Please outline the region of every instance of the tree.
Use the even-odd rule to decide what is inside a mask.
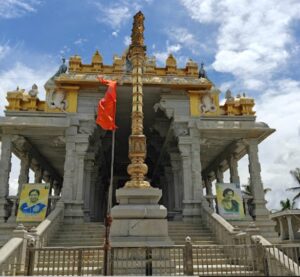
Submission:
[[[281,209],[281,211],[288,210],[289,210],[293,209],[294,205],[294,201],[292,204],[290,200],[290,199],[287,198],[285,201],[283,200],[280,201]]]
[[[297,183],[297,186],[296,187],[288,188],[287,191],[294,191],[299,192],[295,195],[297,196],[294,196],[293,201],[293,205],[295,201],[296,200],[300,198],[300,168],[296,168],[295,170],[291,170],[290,173],[293,176]]]
[[[252,195],[250,187],[250,178],[248,178],[248,183],[247,185],[243,185],[241,186],[245,189],[241,192],[243,192],[248,195]],[[264,190],[264,194],[265,196],[267,192],[271,191],[271,188],[265,188]]]

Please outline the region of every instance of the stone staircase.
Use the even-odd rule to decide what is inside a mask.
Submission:
[[[185,239],[188,235],[191,238],[192,244],[197,246],[193,248],[193,259],[194,275],[202,276],[213,275],[224,276],[222,275],[237,276],[245,275],[250,276],[260,276],[264,275],[247,265],[242,265],[232,261],[232,259],[228,253],[231,253],[230,247],[225,247],[227,254],[225,254],[223,248],[216,240],[214,236],[208,228],[200,223],[187,223],[180,221],[170,221],[168,225],[169,227],[169,235],[175,244],[176,245],[185,245]]]
[[[242,275],[257,276],[261,274],[257,271],[253,270],[249,265],[242,265],[236,262],[232,262],[232,259],[223,251],[222,246],[218,244],[213,235],[208,228],[198,223],[187,223],[179,221],[169,221],[169,235],[172,241],[177,245],[184,245],[186,236],[191,237],[193,245],[197,245],[197,247],[193,247],[193,261],[194,275],[204,276],[211,275],[223,275],[238,276]],[[79,254],[74,250],[67,253],[63,259],[59,251],[59,247],[75,247],[96,246],[103,246],[105,230],[103,224],[99,223],[84,223],[82,224],[63,224],[56,234],[49,243],[48,247],[57,247],[57,252],[41,252],[39,255],[39,261],[34,271],[35,274],[42,275],[46,272],[50,276],[53,269],[56,276],[68,273],[70,275],[75,275],[79,269],[77,265]],[[156,249],[151,251],[152,259],[152,273],[155,275],[176,275],[180,271],[183,275],[183,247],[176,248]],[[141,275],[145,273],[145,250],[141,249],[132,249],[130,256],[126,250],[121,250],[120,254],[115,253],[114,271],[114,275]],[[103,251],[95,250],[88,250],[82,253],[80,259],[84,259],[84,265],[80,269],[82,275],[91,274],[100,274],[103,267]],[[67,262],[71,265],[72,272],[68,271],[63,265]],[[116,261],[119,255],[120,260]]]
[[[246,231],[250,224],[254,224],[258,229],[259,227],[259,234],[269,241],[270,242],[276,244],[280,242],[280,240],[277,232],[275,232],[275,228],[276,224],[275,222],[269,219],[267,219],[264,221],[253,221],[252,219],[236,220],[230,220],[226,219],[231,225],[239,227],[241,231]]]
[[[194,224],[196,223],[187,223],[180,221],[169,221],[168,224],[168,229],[169,235],[171,239],[175,244],[176,245],[184,245],[185,243],[185,239],[188,235],[192,240],[193,245],[194,244],[201,245],[217,245],[217,243],[213,235],[209,229],[200,223]]]
[[[0,224],[0,248],[7,242],[8,242],[10,238],[11,238],[13,234],[13,229],[14,231],[16,227],[16,223],[2,223],[4,224]]]
[[[73,224],[63,224],[56,234],[50,241],[48,245],[50,247],[66,247],[83,246],[81,247],[88,246],[102,246],[104,241],[105,229],[104,224],[97,222],[94,223],[90,222],[91,223]]]

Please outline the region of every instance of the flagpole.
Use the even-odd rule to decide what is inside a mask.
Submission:
[[[111,275],[110,259],[109,254],[111,248],[110,241],[110,229],[112,222],[111,211],[112,205],[112,201],[113,181],[114,158],[115,146],[115,130],[112,130],[112,142],[111,163],[111,168],[110,181],[108,193],[107,213],[105,221],[105,234],[104,255],[104,276]]]

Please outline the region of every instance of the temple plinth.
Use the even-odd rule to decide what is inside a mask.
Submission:
[[[134,16],[134,20],[131,38],[131,44],[129,48],[128,57],[132,65],[132,89],[131,134],[129,138],[129,158],[131,162],[127,167],[127,171],[130,176],[130,180],[126,182],[124,188],[116,190],[116,198],[119,205],[114,207],[112,211],[113,222],[111,232],[112,246],[141,246],[170,245],[172,243],[168,236],[167,210],[164,206],[157,204],[162,196],[162,192],[160,189],[151,187],[150,183],[144,179],[148,171],[148,167],[145,163],[146,153],[146,138],[143,132],[143,121],[144,117],[143,110],[143,85],[142,81],[143,69],[146,57],[144,41],[144,16],[140,11]]]

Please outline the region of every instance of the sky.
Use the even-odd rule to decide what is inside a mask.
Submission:
[[[97,48],[103,57],[105,64],[112,64],[113,55],[122,55],[128,44],[132,26],[132,16],[141,9],[145,16],[145,42],[148,56],[156,56],[157,65],[164,66],[169,52],[174,55],[180,67],[185,67],[186,60],[190,58],[199,63],[204,61],[208,76],[222,92],[221,98],[224,98],[224,93],[229,87],[234,95],[244,92],[256,100],[257,121],[263,121],[277,131],[258,146],[264,186],[272,189],[266,196],[268,208],[272,210],[280,209],[279,201],[288,198],[292,198],[294,194],[285,190],[296,184],[289,171],[300,166],[300,70],[300,0],[294,0],[170,0],[47,0],[0,0],[0,116],[7,103],[5,99],[6,91],[13,90],[18,86],[28,91],[35,82],[39,86],[39,98],[44,99],[44,83],[55,73],[61,62],[62,57],[68,58],[75,54],[81,55],[84,63],[90,63],[93,54]],[[247,159],[239,161],[239,170],[242,184],[247,184],[248,172]],[[10,187],[12,194],[16,189],[19,163],[14,159]]]

